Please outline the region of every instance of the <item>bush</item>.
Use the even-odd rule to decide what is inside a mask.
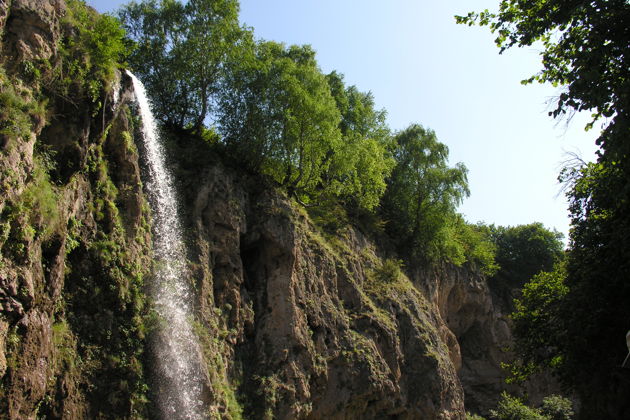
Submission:
[[[20,137],[27,138],[30,134],[34,122],[43,120],[46,113],[46,105],[45,101],[38,101],[32,98],[32,94],[27,88],[21,88],[19,84],[9,78],[3,69],[0,69],[0,136],[6,136],[13,139]]]
[[[511,396],[505,392],[503,392],[496,410],[490,410],[491,419],[502,420],[550,420],[547,416],[542,414],[539,410],[524,405],[518,398]]]
[[[374,274],[376,278],[379,282],[386,283],[393,283],[399,280],[402,274],[402,269],[403,263],[401,260],[388,258],[382,262],[381,266],[374,270]]]
[[[466,415],[466,420],[486,420],[485,418],[481,416],[476,414],[472,414],[467,412]]]
[[[67,0],[67,12],[63,21],[65,32],[65,36],[60,46],[61,65],[57,67],[53,85],[49,86],[58,94],[66,98],[77,102],[86,98],[90,100],[97,110],[102,106],[99,100],[103,88],[113,81],[116,69],[122,66],[130,48],[125,42],[125,33],[117,19],[111,16],[100,14],[86,5],[83,0]]]
[[[542,413],[546,415],[551,420],[570,420],[573,418],[574,414],[572,403],[569,399],[558,395],[551,395],[544,398],[543,403],[541,409]]]

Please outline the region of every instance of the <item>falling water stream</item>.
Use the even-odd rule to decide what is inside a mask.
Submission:
[[[186,255],[178,213],[176,196],[171,175],[165,167],[164,153],[156,123],[152,115],[150,103],[143,85],[133,74],[127,72],[132,81],[142,123],[143,144],[147,175],[145,185],[153,213],[155,273],[154,281],[150,288],[159,320],[157,333],[152,345],[154,388],[161,417],[165,419],[198,420],[204,419],[202,397],[203,377],[201,367],[199,345],[191,324],[192,314],[191,304],[192,296],[188,282],[189,277],[186,266]]]

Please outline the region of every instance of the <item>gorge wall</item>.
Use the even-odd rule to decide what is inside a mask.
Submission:
[[[501,349],[510,342],[509,325],[490,294],[485,278],[469,267],[406,268],[409,275],[388,271],[388,253],[369,234],[349,226],[330,234],[313,223],[307,212],[258,177],[243,173],[227,164],[200,139],[171,135],[167,143],[180,192],[195,308],[194,329],[199,338],[206,364],[204,402],[210,418],[346,419],[464,419],[464,405],[482,411],[493,405],[505,379],[499,365],[507,357]],[[96,101],[87,95],[80,101],[55,93],[55,64],[59,59],[59,39],[73,35],[73,28],[63,22],[66,6],[62,0],[16,0],[0,2],[0,31],[2,37],[0,177],[0,419],[158,418],[151,401],[150,333],[159,321],[146,294],[152,269],[151,214],[142,181],[142,159],[134,142],[140,135],[130,80],[120,73],[100,90]],[[46,62],[43,71],[34,72],[33,65]]]

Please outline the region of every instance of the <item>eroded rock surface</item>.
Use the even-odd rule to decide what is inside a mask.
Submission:
[[[0,4],[0,31],[3,37],[2,41],[4,53],[9,64],[25,64],[37,60],[48,60],[56,54],[58,41],[61,34],[60,27],[60,21],[65,12],[65,3],[61,0],[3,0]]]
[[[463,396],[455,370],[437,326],[439,316],[405,277],[392,284],[377,284],[372,274],[379,264],[378,250],[357,231],[347,230],[337,245],[331,245],[311,222],[285,198],[258,186],[218,164],[206,172],[201,186],[195,190],[195,204],[192,212],[201,278],[198,287],[202,292],[199,304],[207,317],[213,317],[209,310],[220,309],[222,326],[227,332],[226,360],[230,378],[240,381],[247,412],[253,418],[263,418],[266,414],[278,419],[376,419],[387,418],[416,419],[420,418],[447,419],[463,418]]]

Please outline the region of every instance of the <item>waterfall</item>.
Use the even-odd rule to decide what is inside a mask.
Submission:
[[[133,74],[127,72],[132,81],[142,123],[142,131],[144,154],[146,162],[146,174],[145,191],[149,198],[153,214],[153,232],[155,267],[154,283],[149,286],[159,320],[156,334],[152,344],[153,369],[152,373],[157,403],[163,419],[200,420],[204,419],[202,398],[203,376],[201,366],[199,345],[191,324],[192,314],[191,302],[192,295],[188,282],[189,275],[186,265],[186,255],[178,213],[176,196],[171,175],[165,167],[164,154],[155,120],[152,115],[150,103],[143,85]]]

